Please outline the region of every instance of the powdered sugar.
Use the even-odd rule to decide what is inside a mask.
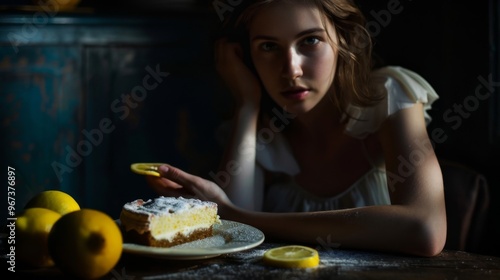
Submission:
[[[194,241],[187,243],[182,244],[172,247],[172,249],[198,248],[204,248],[219,247],[225,245],[227,241],[225,237],[221,235],[214,235],[214,236]]]
[[[202,201],[198,199],[178,197],[179,198],[171,197],[167,197],[161,196],[154,199],[150,199],[146,201],[139,199],[125,204],[124,207],[126,210],[138,213],[150,215],[163,215],[175,213],[182,213],[189,210],[194,208],[213,207],[218,207],[215,203],[207,201]]]

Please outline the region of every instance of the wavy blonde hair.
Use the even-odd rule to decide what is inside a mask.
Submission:
[[[372,42],[370,34],[365,28],[366,20],[362,13],[352,0],[243,0],[225,21],[223,27],[223,35],[242,43],[244,49],[249,47],[248,25],[258,11],[268,5],[280,2],[289,2],[310,5],[319,9],[325,20],[329,20],[335,27],[338,39],[339,58],[337,63],[336,76],[333,83],[333,93],[330,97],[340,111],[346,113],[347,107],[351,104],[359,106],[370,106],[384,98],[369,90],[369,81],[372,68]],[[245,51],[246,55],[249,56],[249,51]]]

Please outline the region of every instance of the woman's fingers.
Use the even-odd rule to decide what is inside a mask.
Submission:
[[[197,176],[192,175],[172,166],[167,165],[163,165],[158,168],[158,170],[162,176],[181,186],[187,190],[197,195],[205,197],[208,190],[206,185],[212,183],[209,181],[207,181]]]
[[[176,189],[180,189],[183,187],[182,186],[172,181],[165,179],[167,178],[152,176],[144,176],[146,177],[146,181],[151,185],[155,185],[160,187]]]
[[[184,186],[191,185],[196,176],[194,176],[183,171],[179,169],[169,165],[162,165],[157,168],[159,172],[162,177],[167,178],[173,182],[181,186]]]
[[[172,166],[168,165],[163,165],[158,168],[158,170],[163,178],[164,177],[180,185],[188,191],[193,193],[199,198],[203,200],[209,200],[214,201],[218,203],[225,203],[229,201],[226,195],[222,189],[213,182],[202,178],[197,176],[192,175]]]
[[[191,197],[195,195],[191,192],[184,188],[180,185],[172,181],[162,177],[150,176],[145,176],[148,184],[154,191],[160,195],[167,196],[174,196],[176,197],[178,196]]]
[[[230,42],[226,39],[222,39],[216,42],[216,54],[215,56],[216,62],[234,62],[235,58],[239,58],[241,61],[243,58],[243,50],[240,44],[234,42]]]
[[[226,40],[222,39],[216,43],[216,52],[215,56],[216,68],[219,73],[225,78],[228,72],[234,65],[235,60],[233,56],[234,56],[234,49],[235,43],[230,43]]]
[[[261,92],[261,85],[255,74],[251,70],[244,60],[244,53],[241,44],[233,42],[230,42],[226,39],[220,39],[216,44],[215,59],[216,69],[230,91],[236,99],[236,102],[241,103],[251,102],[257,104],[259,103]]]

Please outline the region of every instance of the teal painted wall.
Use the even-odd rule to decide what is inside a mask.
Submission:
[[[78,15],[53,16],[46,24],[34,25],[29,13],[5,16],[0,19],[0,103],[1,165],[7,177],[7,165],[16,169],[16,210],[20,211],[31,197],[42,190],[59,189],[72,194],[83,207],[100,209],[117,218],[124,203],[137,198],[148,198],[155,195],[147,186],[143,177],[129,171],[130,164],[136,162],[169,162],[204,177],[217,167],[220,149],[215,140],[215,131],[221,120],[221,104],[226,104],[218,94],[212,63],[210,43],[211,30],[203,13],[178,14],[161,17],[105,17]],[[31,33],[26,30],[29,25],[35,26]],[[7,212],[2,210],[2,219],[6,218]]]

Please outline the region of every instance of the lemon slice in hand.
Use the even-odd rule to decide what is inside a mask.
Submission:
[[[292,268],[310,268],[315,267],[319,265],[319,255],[317,251],[309,247],[302,246],[296,245],[289,245],[291,246],[286,246],[270,249],[264,253],[263,260],[266,264],[283,267]]]
[[[158,171],[157,171],[159,166],[163,165],[165,163],[133,163],[135,164],[131,164],[131,170],[136,173],[142,175],[148,175],[155,176],[159,177],[160,175]]]

